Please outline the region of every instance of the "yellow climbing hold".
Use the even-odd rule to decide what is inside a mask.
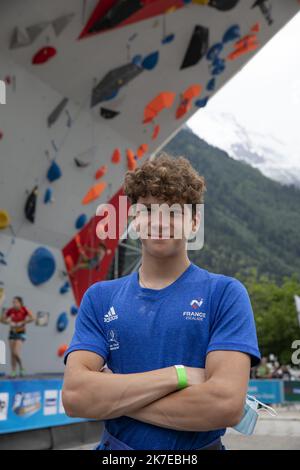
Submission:
[[[10,224],[10,217],[7,211],[6,210],[0,209],[0,229],[4,229],[8,227]]]

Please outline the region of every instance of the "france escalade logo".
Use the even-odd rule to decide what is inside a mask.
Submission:
[[[199,309],[203,303],[203,299],[201,298],[202,299],[198,300],[195,299],[190,302],[190,304],[195,310],[198,306]]]
[[[206,313],[204,312],[195,311],[201,307],[204,301],[202,297],[201,299],[194,299],[190,302],[190,306],[195,310],[193,311],[184,311],[183,313],[183,317],[188,320],[196,320],[203,321],[206,317]]]

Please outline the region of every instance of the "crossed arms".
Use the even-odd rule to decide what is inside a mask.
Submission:
[[[207,354],[205,369],[187,367],[188,382],[189,386],[182,390],[177,390],[177,374],[174,366],[147,372],[131,374],[114,374],[101,371],[105,362],[102,357],[92,352],[86,351],[74,351],[69,354],[66,366],[62,396],[64,408],[68,416],[105,420],[126,416],[151,424],[165,428],[184,431],[206,431],[235,426],[242,418],[250,371],[250,357],[246,354],[235,351],[213,351]]]

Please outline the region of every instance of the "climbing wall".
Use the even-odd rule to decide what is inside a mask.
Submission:
[[[28,326],[28,339],[24,346],[24,361],[29,372],[57,372],[63,369],[61,354],[71,338],[78,306],[83,293],[90,284],[106,277],[118,242],[109,240],[100,266],[71,272],[79,259],[82,245],[95,249],[98,242],[95,228],[100,218],[95,214],[99,204],[110,201],[118,207],[117,199],[126,170],[135,168],[144,159],[166,143],[192,114],[204,107],[212,96],[281,28],[296,14],[300,6],[298,0],[191,0],[2,0],[0,7],[0,79],[6,83],[6,105],[0,105],[0,301],[2,308],[10,307],[13,295],[22,295],[26,306],[39,316],[38,324]],[[7,339],[8,327],[0,324],[0,338]]]

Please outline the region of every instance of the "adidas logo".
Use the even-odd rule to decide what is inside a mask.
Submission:
[[[199,309],[203,303],[203,299],[199,299],[201,300],[199,301],[195,299],[191,301],[190,305],[195,309],[197,308],[197,305]]]
[[[110,322],[110,321],[118,319],[118,315],[116,313],[114,309],[114,307],[110,307],[109,311],[104,316],[104,322]]]

